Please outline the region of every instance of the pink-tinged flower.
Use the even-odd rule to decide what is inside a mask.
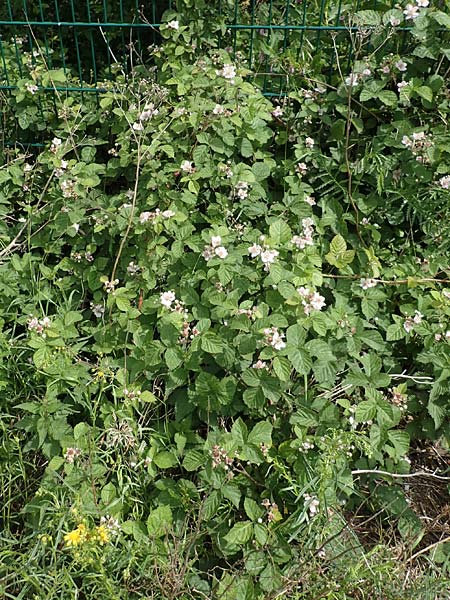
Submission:
[[[296,165],[296,172],[300,174],[300,175],[304,175],[307,173],[308,169],[308,168],[306,164],[307,163],[301,162]]]
[[[152,213],[148,211],[145,211],[140,214],[139,219],[140,223],[143,224],[149,221],[152,217],[153,213]]]
[[[315,292],[310,296],[309,300],[311,308],[316,311],[319,311],[326,306],[325,300],[326,299],[317,292]]]
[[[180,167],[183,172],[188,173],[190,174],[194,172],[195,168],[194,170],[193,163],[190,161],[186,160],[181,163]]]
[[[275,117],[281,117],[283,115],[283,111],[281,107],[279,106],[278,106],[272,111],[272,115]]]
[[[361,73],[362,76],[369,77],[372,73],[370,68],[365,68]]]
[[[261,251],[260,257],[261,261],[265,264],[266,267],[270,264],[274,263],[276,258],[279,254],[280,253],[276,250],[270,250],[268,249],[262,252]]]
[[[252,367],[252,368],[257,369],[266,369],[267,365],[267,363],[261,360],[259,360],[253,364]]]
[[[392,15],[391,14],[389,21],[391,25],[391,26],[395,27],[399,25],[401,21],[396,17]]]
[[[384,65],[381,69],[382,73],[385,74],[390,74],[390,69],[389,65]]]
[[[169,22],[168,22],[167,26],[172,29],[177,30],[179,29],[179,22],[177,20],[173,20]]]
[[[216,247],[220,246],[222,241],[221,236],[212,236],[211,239],[211,246],[214,248],[218,248]]]
[[[395,63],[395,66],[399,71],[404,72],[407,70],[407,63],[406,63],[401,59]]]
[[[310,148],[311,150],[314,147],[315,143],[314,139],[310,137],[308,137],[305,139],[305,143],[306,147]]]
[[[359,75],[356,73],[352,73],[347,77],[345,79],[345,85],[349,87],[354,87],[358,85],[359,81]]]
[[[404,15],[406,20],[415,20],[420,14],[419,7],[411,4],[407,4],[403,12]]]
[[[302,298],[306,298],[309,297],[310,293],[311,293],[309,288],[301,286],[302,287],[297,288],[297,291]]]
[[[222,259],[226,258],[228,256],[228,252],[226,248],[222,246],[220,246],[215,248],[215,255]]]
[[[223,106],[219,104],[216,104],[212,112],[216,115],[220,115],[224,113],[225,110]]]
[[[261,246],[257,244],[253,244],[252,246],[248,248],[248,253],[250,254],[251,258],[255,258],[259,256],[260,255],[262,251],[262,247]]]
[[[68,463],[73,464],[75,459],[79,457],[81,454],[81,450],[78,448],[71,447],[67,448],[65,453],[64,456],[65,459]]]
[[[377,281],[377,280],[369,278],[362,278],[360,281],[360,286],[363,290],[367,290],[368,289],[376,286],[378,282]]]
[[[425,8],[429,6],[429,0],[415,0],[418,7],[423,8]]]
[[[205,246],[203,251],[202,254],[203,257],[207,262],[214,257],[214,249],[210,246]]]
[[[241,181],[237,183],[236,188],[236,195],[241,199],[243,199],[247,198],[248,194],[248,183],[243,181]]]
[[[438,184],[439,182],[440,187],[444,189],[450,189],[450,175],[447,175],[440,178]]]
[[[405,81],[400,81],[402,82],[397,83],[397,88],[399,92],[403,89],[409,86],[409,82]]]
[[[230,64],[225,64],[221,70],[217,70],[216,73],[217,75],[221,76],[230,81],[230,83],[234,83],[234,79],[236,76],[236,68],[234,65]]]
[[[168,308],[170,308],[176,297],[174,292],[172,291],[167,291],[160,294],[160,303],[164,306]]]
[[[316,202],[313,196],[309,195],[304,198],[304,200],[305,202],[311,206],[317,205],[316,204]]]
[[[270,344],[275,350],[280,350],[286,347],[286,343],[283,340],[285,336],[284,334],[279,332],[277,327],[273,327],[264,329],[264,334],[266,339],[266,343]]]

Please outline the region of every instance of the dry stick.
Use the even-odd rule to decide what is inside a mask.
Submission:
[[[406,562],[407,563],[411,562],[418,557],[423,554],[443,543],[450,542],[450,536],[447,537],[437,542],[436,542],[417,552],[407,559]]]
[[[411,478],[421,476],[429,477],[444,481],[450,481],[450,477],[440,476],[430,472],[422,471],[417,472],[413,473],[404,474],[392,473],[386,471],[378,470],[362,469],[360,470],[355,470],[351,471],[352,476],[353,475],[372,474],[377,475],[388,476],[394,478]]]
[[[396,285],[407,284],[411,282],[411,279],[415,284],[428,283],[450,283],[450,279],[432,278],[421,278],[417,279],[413,277],[406,279],[386,280],[378,279],[374,279],[375,282],[380,283],[386,285]],[[323,274],[322,277],[325,278],[337,279],[352,280],[356,280],[361,278],[361,275],[343,275],[327,274]]]

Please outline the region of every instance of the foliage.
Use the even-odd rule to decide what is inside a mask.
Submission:
[[[100,98],[54,93],[55,111],[35,84],[51,85],[67,74],[37,66],[12,94],[10,104],[20,129],[46,138],[43,151],[5,148],[0,177],[2,259],[1,314],[2,461],[5,465],[1,583],[5,597],[64,598],[75,588],[100,598],[176,597],[269,598],[276,594],[326,594],[328,598],[366,597],[380,592],[361,557],[361,546],[346,542],[342,506],[353,507],[369,494],[372,510],[400,520],[405,543],[416,549],[424,533],[422,522],[408,504],[398,479],[355,470],[408,474],[410,441],[440,439],[444,446],[449,439],[450,273],[447,254],[450,172],[448,114],[447,51],[443,45],[449,18],[438,9],[421,7],[402,52],[402,9],[355,14],[368,33],[353,40],[354,60],[350,71],[340,60],[330,82],[320,61],[307,70],[294,60],[290,94],[272,103],[247,79],[256,73],[208,40],[219,24],[203,22],[202,7],[192,8],[187,19],[179,12],[166,12],[162,47],[153,47],[154,70],[136,69],[130,77],[120,76]],[[355,558],[343,590],[324,589],[304,564],[341,574],[340,554]],[[448,565],[446,546],[441,544],[438,559]],[[373,550],[377,562],[384,550]]]

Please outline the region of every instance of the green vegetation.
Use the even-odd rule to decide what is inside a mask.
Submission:
[[[213,598],[219,600],[320,599],[447,600],[450,580],[449,494],[450,290],[449,240],[450,172],[448,13],[422,1],[413,6],[357,12],[340,6],[340,19],[360,26],[336,47],[330,72],[330,54],[287,52],[280,58],[281,36],[274,45],[239,34],[236,55],[217,41],[222,22],[212,20],[200,3],[164,13],[160,45],[151,47],[152,63],[116,75],[103,94],[47,93],[39,87],[76,86],[75,75],[46,65],[44,54],[23,62],[17,88],[4,103],[4,140],[41,140],[44,147],[4,146],[0,171],[0,354],[0,596],[6,599],[66,600],[70,598],[109,600]],[[246,59],[250,43],[275,69],[288,75],[288,95],[270,100],[256,86],[268,82]],[[14,68],[15,44],[3,42],[4,60]]]

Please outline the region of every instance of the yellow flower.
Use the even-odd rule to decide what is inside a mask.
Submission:
[[[96,527],[96,534],[98,541],[102,544],[106,544],[109,540],[109,534],[108,530],[105,525],[101,525]]]
[[[64,540],[68,547],[74,546],[75,547],[82,544],[86,541],[87,533],[86,526],[83,524],[78,524],[77,528],[68,533],[64,536]]]

